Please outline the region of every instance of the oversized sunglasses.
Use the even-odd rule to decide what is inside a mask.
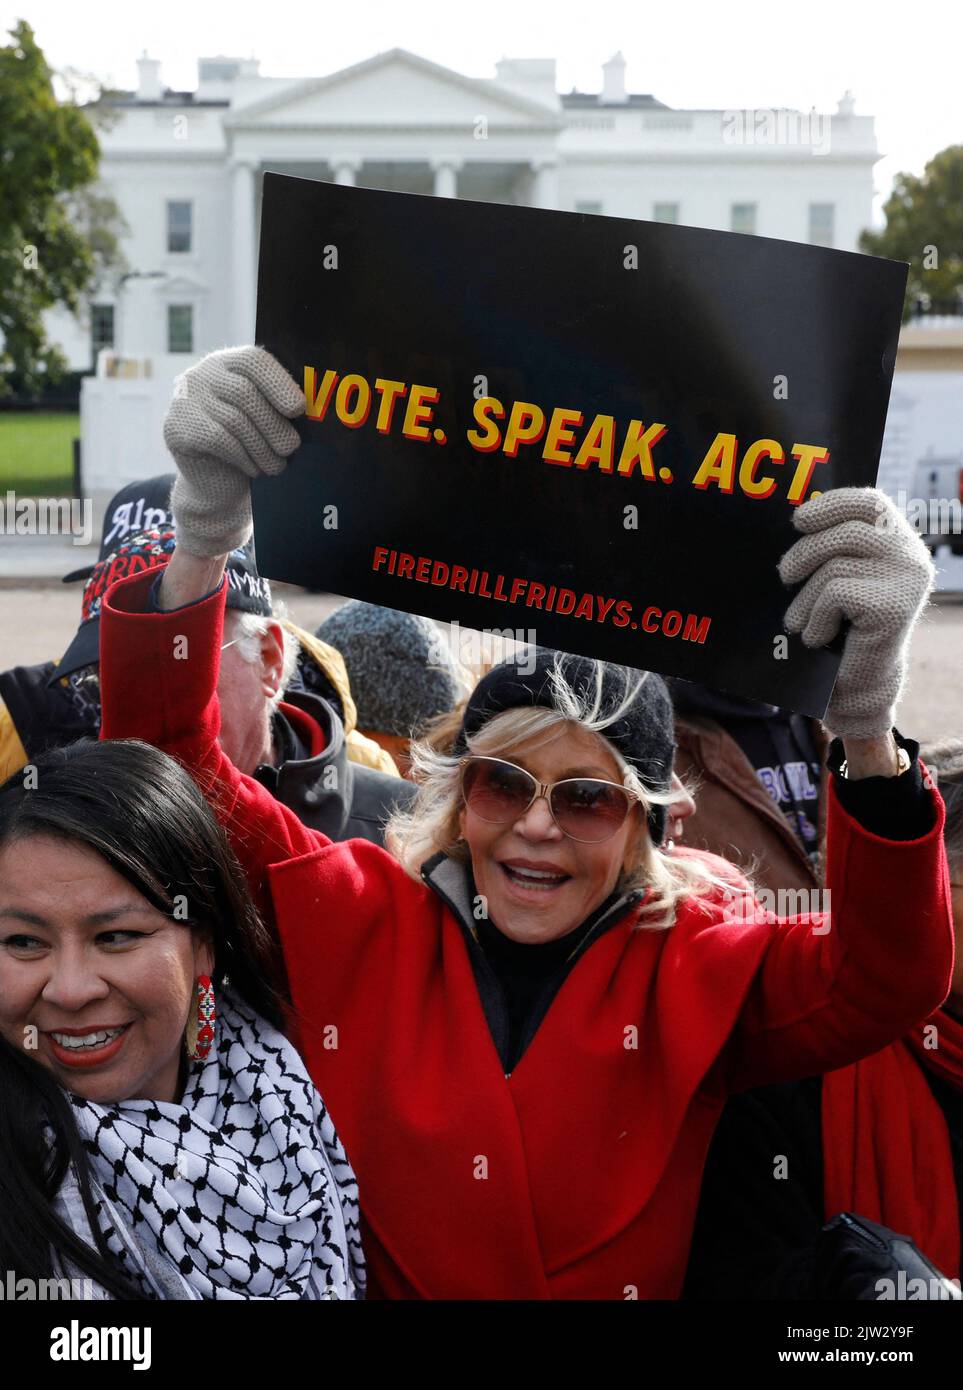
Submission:
[[[622,826],[638,798],[624,786],[602,779],[578,777],[547,783],[540,782],[525,769],[504,760],[472,754],[463,760],[461,781],[464,802],[480,819],[493,824],[509,824],[525,814],[537,798],[545,796],[555,824],[567,836],[583,843],[598,843],[611,838]]]

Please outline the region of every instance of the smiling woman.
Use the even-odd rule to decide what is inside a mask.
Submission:
[[[221,743],[216,657],[223,639],[226,555],[251,531],[250,475],[276,476],[301,440],[291,421],[305,413],[305,393],[263,347],[216,351],[182,376],[163,433],[180,472],[173,494],[178,544],[155,595],[151,575],[122,579],[106,596],[101,627],[104,737],[141,737],[175,752],[210,797],[284,952],[300,1048],[310,1073],[330,1097],[361,1179],[373,1292],[396,1299],[674,1299],[682,1286],[705,1151],[728,1092],[841,1067],[878,1051],[943,999],[953,963],[939,797],[892,729],[907,645],[933,574],[925,548],[880,492],[840,488],[796,509],[797,541],[780,563],[785,583],[802,583],[785,620],[811,646],[825,645],[848,622],[839,677],[826,719],[833,731],[826,862],[831,916],[736,921],[731,899],[748,887],[724,861],[665,844],[666,819],[674,802],[672,705],[659,677],[544,648],[494,667],[470,693],[451,754],[413,754],[418,794],[409,812],[385,826],[385,848],[357,840],[334,842],[306,825],[231,762]],[[891,826],[882,830],[868,808],[887,797]],[[875,523],[882,504],[894,521],[884,537]],[[176,661],[178,638],[202,657]],[[220,426],[226,407],[239,432]]]
[[[176,763],[144,744],[78,744],[38,761],[34,775],[0,787],[0,1264],[21,1278],[48,1278],[79,1270],[112,1297],[208,1298],[353,1296],[362,1279],[353,1176],[321,1100],[280,1031],[283,988],[274,949],[245,890],[236,862],[197,787]],[[276,1176],[240,1207],[219,1178],[243,1184],[245,1168],[269,1166]],[[216,996],[215,1045],[209,1060],[196,1026],[199,1003]],[[227,1254],[220,1232],[227,1212],[239,1237]],[[297,1173],[287,1159],[298,1151]]]
[[[198,975],[210,975],[214,960],[208,930],[189,928],[150,902],[93,848],[36,832],[13,841],[0,854],[0,929],[2,933],[4,994],[0,1017],[4,1036],[30,1047],[66,1087],[91,1100],[107,1102],[139,1097],[174,1102],[183,1088],[181,1035]]]

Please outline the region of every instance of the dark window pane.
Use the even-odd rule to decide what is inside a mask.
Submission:
[[[190,252],[192,248],[192,204],[188,201],[167,201],[167,252],[179,253]]]
[[[168,305],[168,351],[172,353],[179,352],[193,352],[193,308],[189,305]]]
[[[114,343],[114,306],[107,304],[93,304],[90,309],[91,319],[91,343],[92,355],[95,359],[97,354],[101,349],[112,347]]]

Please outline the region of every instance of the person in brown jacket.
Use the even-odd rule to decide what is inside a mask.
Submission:
[[[674,679],[669,682],[676,718],[676,772],[695,795],[695,812],[685,822],[685,844],[729,859],[759,887],[773,892],[818,889],[822,882],[821,848],[825,831],[825,766],[828,738],[819,722],[770,705],[719,692],[698,683]]]

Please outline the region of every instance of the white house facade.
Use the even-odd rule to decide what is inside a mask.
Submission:
[[[103,489],[169,467],[160,432],[173,377],[210,349],[253,341],[261,177],[268,170],[366,187],[696,225],[856,250],[859,232],[871,222],[876,145],[872,117],[856,115],[848,93],[834,112],[681,110],[627,89],[621,54],[604,65],[599,93],[558,93],[554,60],[502,60],[493,80],[474,79],[397,48],[327,76],[291,80],[260,76],[256,60],[201,58],[196,91],[165,89],[157,60],[138,60],[138,90],[113,96],[116,120],[101,135],[101,184],[116,199],[130,232],[121,241],[129,272],[99,287],[82,319],[54,310],[46,324],[75,369],[98,372],[83,381],[81,433],[86,486]]]
[[[255,60],[200,59],[197,90],[181,93],[163,88],[158,61],[140,58],[138,90],[115,98],[116,123],[102,134],[101,182],[116,199],[130,229],[122,244],[132,273],[118,286],[104,285],[94,297],[87,323],[52,313],[48,327],[77,369],[91,368],[98,347],[112,346],[126,356],[198,355],[223,344],[250,341],[254,326],[255,277],[261,174],[270,170],[360,186],[665,221],[855,249],[859,232],[871,222],[876,145],[872,117],[855,115],[848,95],[834,114],[670,109],[653,96],[628,93],[621,54],[604,66],[600,93],[557,93],[554,60],[503,60],[493,80],[473,79],[397,48],[331,75],[300,80],[262,77]]]

